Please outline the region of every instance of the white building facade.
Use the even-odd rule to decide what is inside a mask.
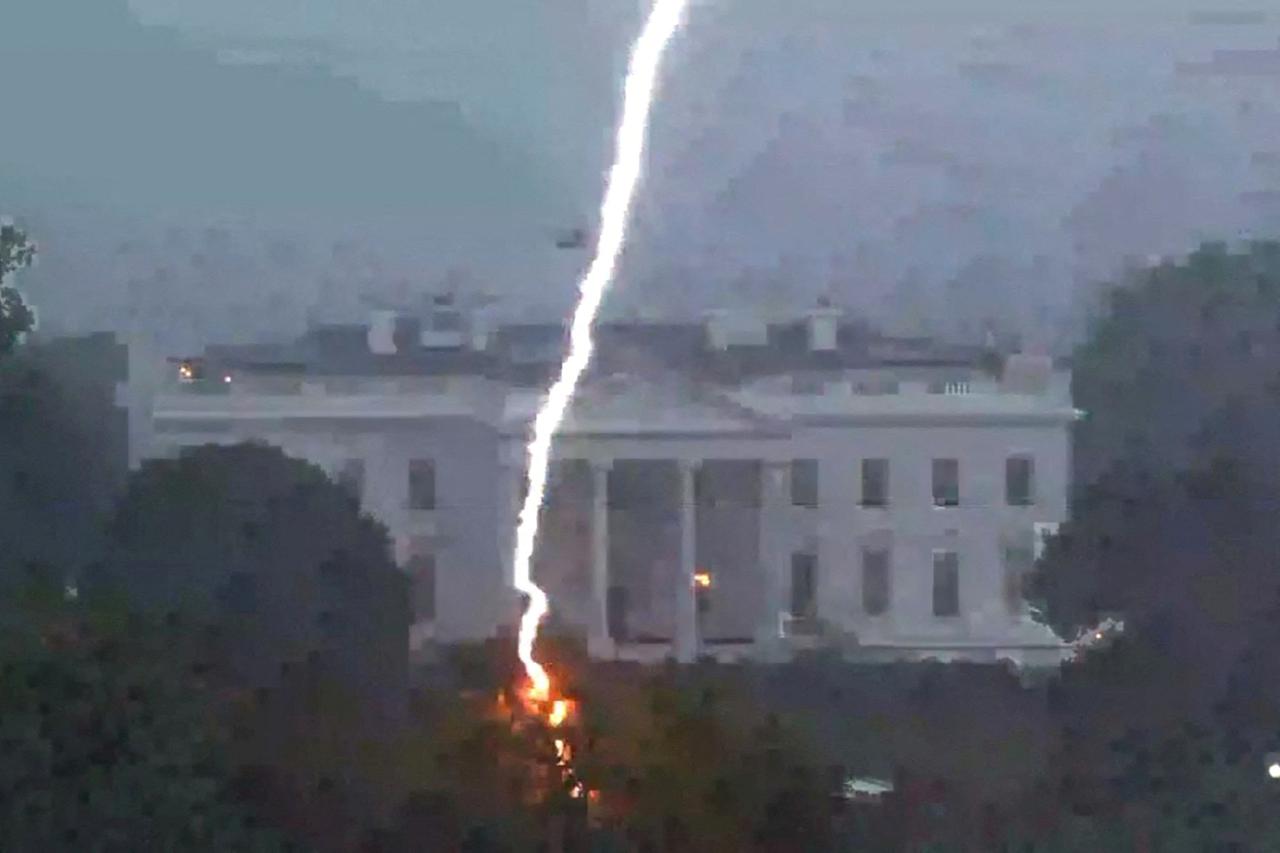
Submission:
[[[1062,642],[1030,618],[1019,588],[1043,534],[1066,517],[1072,408],[1068,374],[1043,357],[993,354],[880,335],[825,308],[780,323],[720,313],[701,323],[610,323],[600,329],[599,355],[558,440],[534,574],[551,596],[554,625],[585,637],[593,657],[690,661],[702,656],[782,660],[801,648],[832,647],[860,660],[955,659],[1052,663],[1062,658]],[[565,332],[557,325],[511,324],[488,327],[446,305],[417,315],[382,312],[364,326],[323,327],[288,345],[211,348],[200,357],[153,360],[134,352],[129,393],[131,464],[206,443],[264,441],[323,467],[388,528],[400,563],[413,580],[413,646],[477,640],[513,630],[521,607],[511,585],[510,551],[524,480],[524,443],[542,392],[558,364]]]

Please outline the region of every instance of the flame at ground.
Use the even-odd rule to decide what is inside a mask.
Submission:
[[[611,169],[601,209],[601,224],[595,256],[579,286],[579,300],[572,316],[569,351],[554,382],[535,417],[532,439],[528,446],[528,488],[517,522],[513,570],[515,587],[529,598],[521,621],[518,639],[518,654],[530,681],[532,698],[544,702],[551,697],[551,681],[546,671],[532,654],[540,622],[549,609],[547,595],[532,579],[531,565],[541,509],[544,500],[552,440],[564,418],[592,354],[594,324],[605,292],[612,280],[625,242],[631,206],[641,172],[650,112],[656,89],[657,76],[663,53],[680,26],[688,0],[655,0],[651,13],[633,49],[624,86],[622,116],[617,130],[615,159]]]

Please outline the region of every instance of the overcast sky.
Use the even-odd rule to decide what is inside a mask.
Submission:
[[[1132,257],[1184,251],[1201,239],[1280,230],[1280,11],[1273,6],[1142,0],[968,0],[698,0],[668,65],[654,119],[650,166],[614,309],[698,310],[731,300],[790,305],[828,291],[854,308],[898,321],[914,312],[930,323],[964,310],[1003,313],[1023,326],[1063,315],[1082,286]],[[6,77],[37,67],[27,95],[37,111],[81,96],[88,103],[28,124],[0,145],[0,186],[69,233],[72,201],[135,228],[150,248],[99,285],[104,301],[123,290],[186,293],[185,270],[169,269],[176,285],[136,283],[172,260],[155,241],[161,222],[291,234],[316,243],[288,273],[291,291],[275,298],[315,299],[306,283],[335,272],[324,249],[346,232],[365,252],[325,292],[346,292],[398,278],[419,289],[448,267],[467,267],[484,286],[553,312],[566,307],[582,257],[555,251],[549,230],[595,217],[626,53],[646,4],[634,0],[128,0],[147,32],[103,11],[116,36],[89,36],[64,9],[112,7],[112,0],[0,0],[36,21],[61,56],[10,53]],[[91,258],[93,228],[83,216],[67,247]],[[252,252],[246,248],[241,277],[264,276]],[[111,77],[91,69],[118,66],[127,53],[127,69]],[[86,128],[84,116],[100,109],[98,129]],[[46,271],[50,291],[70,286]]]

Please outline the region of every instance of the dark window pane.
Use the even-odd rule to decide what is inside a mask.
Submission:
[[[1022,608],[1028,578],[1034,567],[1034,551],[1029,547],[1007,547],[1004,553],[1006,602],[1010,611],[1017,612]]]
[[[933,498],[935,506],[957,506],[959,502],[959,464],[957,459],[934,459],[932,471],[933,489]]]
[[[791,602],[791,616],[798,618],[812,618],[816,616],[816,604],[817,560],[816,555],[809,553],[794,553],[792,557]]]
[[[339,470],[337,478],[338,483],[358,502],[362,501],[365,471],[363,459],[357,458],[351,458],[344,461]]]
[[[422,553],[411,557],[406,568],[410,578],[412,612],[415,620],[428,620],[436,618],[436,562],[434,554]]]
[[[862,488],[861,499],[862,505],[870,507],[882,507],[887,505],[889,501],[889,461],[885,459],[862,459]]]
[[[1032,458],[1027,456],[1017,456],[1006,459],[1006,492],[1007,504],[1015,506],[1025,506],[1033,503],[1034,485],[1034,463]]]
[[[791,491],[792,505],[813,508],[818,506],[818,464],[816,460],[807,459],[803,460],[793,460],[791,468]]]
[[[865,549],[863,553],[862,564],[863,568],[862,583],[863,604],[864,610],[868,615],[882,615],[888,611],[890,600],[890,555],[886,549]]]
[[[607,592],[606,603],[606,614],[609,637],[615,641],[623,643],[628,642],[630,638],[628,620],[628,591],[626,587],[620,586],[610,586]]]
[[[435,468],[432,460],[424,459],[412,459],[409,464],[409,505],[411,509],[420,510],[432,510],[436,508]]]
[[[943,618],[959,615],[959,576],[958,555],[951,551],[939,551],[934,553],[933,604],[933,614]]]

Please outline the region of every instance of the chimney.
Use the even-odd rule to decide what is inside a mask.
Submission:
[[[825,297],[819,299],[817,308],[808,312],[807,319],[809,346],[811,351],[832,351],[838,349],[838,337],[839,323],[843,314],[842,310],[832,307],[829,300]]]
[[[367,335],[368,346],[371,353],[381,355],[388,355],[397,353],[396,331],[397,327],[397,312],[390,310],[376,310],[371,312]]]

